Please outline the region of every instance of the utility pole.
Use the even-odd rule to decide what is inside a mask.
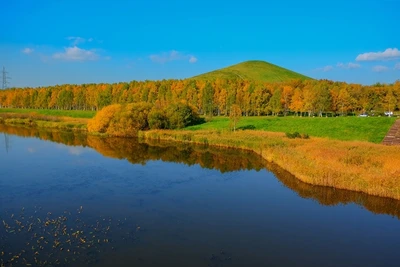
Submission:
[[[6,71],[4,66],[3,65],[2,76],[2,88],[3,90],[6,89],[8,84],[9,84],[8,80],[12,78],[6,75],[9,73]]]

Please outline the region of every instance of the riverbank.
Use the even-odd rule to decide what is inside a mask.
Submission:
[[[0,123],[11,125],[20,125],[42,128],[54,129],[63,130],[70,130],[87,131],[87,125],[89,118],[72,117],[62,116],[47,115],[41,114],[34,112],[28,113],[0,113]]]
[[[308,184],[332,187],[366,193],[372,195],[400,199],[400,159],[398,155],[398,147],[380,145],[366,142],[329,140],[325,138],[297,139],[289,139],[282,133],[277,133],[249,130],[233,132],[225,132],[209,130],[205,131],[165,130],[141,131],[139,137],[143,139],[186,142],[251,150],[260,155],[268,161],[276,164],[292,174],[300,180]]]
[[[270,132],[253,130],[241,130],[236,132],[217,130],[151,130],[139,132],[139,138],[146,140],[159,140],[203,144],[215,146],[236,148],[254,151],[268,161],[276,164],[292,174],[300,180],[308,184],[332,187],[366,193],[372,195],[400,199],[400,159],[398,155],[398,147],[386,146],[369,142],[351,141],[343,141],[313,137],[309,139],[290,139],[283,133]],[[24,114],[2,113],[0,117],[0,123],[12,125],[24,125],[51,129],[87,131],[88,118],[75,118],[59,116],[49,116],[32,113]]]

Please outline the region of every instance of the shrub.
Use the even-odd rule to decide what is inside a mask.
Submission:
[[[291,139],[297,138],[301,138],[300,134],[298,132],[290,133],[286,132],[285,134],[287,135],[285,136]]]
[[[301,138],[304,139],[309,139],[310,138],[308,134],[306,133],[305,133],[301,135]]]
[[[285,133],[286,137],[287,137],[291,139],[300,138],[305,139],[309,139],[309,135],[305,133],[306,134],[301,134],[297,132],[291,133],[287,132]]]
[[[139,130],[145,130],[149,129],[148,119],[148,115],[151,109],[151,105],[147,103],[133,103],[135,104],[119,105],[121,104],[111,105],[106,107],[99,111],[93,119],[89,121],[88,126],[88,131],[91,132],[104,133],[115,136],[123,136],[127,137],[136,136]]]
[[[177,103],[175,104],[171,104],[166,108],[165,113],[168,120],[168,128],[171,129],[178,129],[183,128],[187,126],[195,124],[198,120],[198,116],[197,115],[194,111],[189,105],[181,103]]]
[[[154,108],[149,112],[148,117],[148,121],[150,129],[166,129],[168,126],[168,120],[163,111],[159,109],[155,108]]]
[[[254,130],[257,128],[253,125],[247,125],[239,127],[238,126],[237,130]]]
[[[116,113],[120,112],[121,108],[121,104],[114,104],[116,105],[112,105],[105,107],[98,112],[95,117],[88,122],[88,131],[91,132],[102,133],[106,133],[107,130],[111,121],[114,117]]]

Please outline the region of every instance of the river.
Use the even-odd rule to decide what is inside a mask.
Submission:
[[[288,173],[251,152],[153,141],[145,143],[135,139],[103,138],[70,132],[49,131],[0,125],[0,264],[7,266],[209,266],[398,266],[400,258],[398,247],[400,236],[400,201],[370,196],[366,194],[304,184]]]

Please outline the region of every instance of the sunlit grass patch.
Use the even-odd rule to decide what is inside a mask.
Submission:
[[[365,118],[357,117],[306,117],[281,117],[263,116],[261,117],[242,117],[238,124],[238,129],[250,129],[274,132],[291,133],[297,132],[301,134],[307,134],[311,137],[326,137],[332,139],[347,141],[366,141],[374,143],[380,143],[383,139],[397,118],[379,117],[369,117]],[[187,127],[186,130],[229,130],[229,118],[225,117],[214,117],[206,123]]]

